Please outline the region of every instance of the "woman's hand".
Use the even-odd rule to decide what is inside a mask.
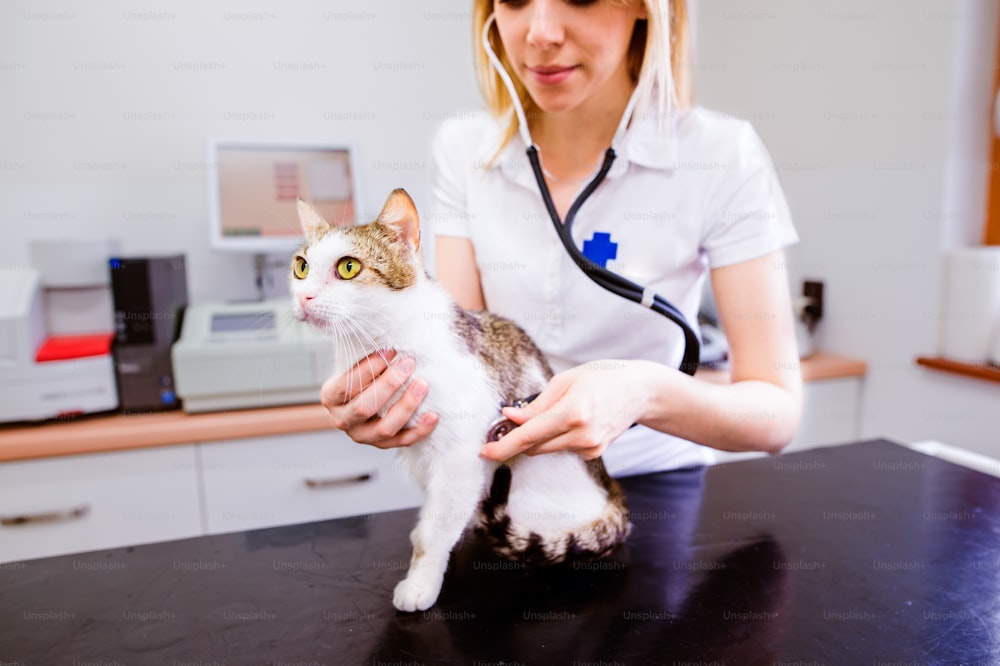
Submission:
[[[321,390],[321,402],[331,415],[334,426],[346,432],[354,441],[382,448],[408,446],[427,437],[437,424],[438,414],[431,412],[425,413],[414,427],[406,428],[407,422],[412,418],[428,391],[428,385],[423,380],[415,380],[381,418],[377,415],[396,392],[412,375],[415,365],[412,358],[395,354],[395,350],[383,351],[379,350],[367,356],[346,372],[325,382]]]
[[[533,401],[523,408],[504,408],[503,415],[520,425],[497,442],[486,444],[480,456],[502,462],[520,453],[532,455],[563,450],[576,451],[586,460],[601,456],[611,442],[642,417],[650,396],[649,379],[666,369],[661,365],[644,361],[601,360],[585,364],[555,375],[545,389]]]

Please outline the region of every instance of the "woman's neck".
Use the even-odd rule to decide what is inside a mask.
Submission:
[[[596,95],[589,101],[571,110],[560,112],[542,112],[530,126],[532,137],[539,147],[547,175],[554,180],[573,181],[585,179],[593,172],[607,148],[611,145],[634,88],[630,80],[625,86],[618,86],[618,90],[609,94]]]

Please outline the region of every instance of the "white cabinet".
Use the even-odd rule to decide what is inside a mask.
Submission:
[[[307,433],[26,460],[0,463],[0,563],[218,533],[313,521],[420,506],[423,496],[393,452],[356,444],[340,431],[327,430]]]
[[[0,515],[4,524],[0,526],[0,562],[28,559],[196,536],[202,533],[196,454],[194,444],[0,463]]]
[[[784,452],[790,452],[827,445],[848,443],[858,439],[860,432],[860,416],[862,379],[858,377],[846,377],[810,381],[804,384],[802,417],[798,433]]]
[[[328,519],[418,506],[422,501],[422,494],[394,453],[354,443],[341,431],[328,430],[300,434],[264,437],[200,444],[200,461],[203,477],[207,533],[217,533]]]

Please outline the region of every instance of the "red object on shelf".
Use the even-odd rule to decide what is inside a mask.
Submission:
[[[114,333],[102,333],[104,334],[61,336],[48,338],[37,351],[35,358],[36,362],[63,360],[106,355],[110,354],[112,342],[114,337]]]

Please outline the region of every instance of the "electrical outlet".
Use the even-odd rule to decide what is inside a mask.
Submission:
[[[805,280],[803,284],[803,296],[811,299],[811,303],[804,308],[810,314],[813,324],[822,318],[824,310],[824,300],[823,296],[824,290],[824,284],[820,281]]]

